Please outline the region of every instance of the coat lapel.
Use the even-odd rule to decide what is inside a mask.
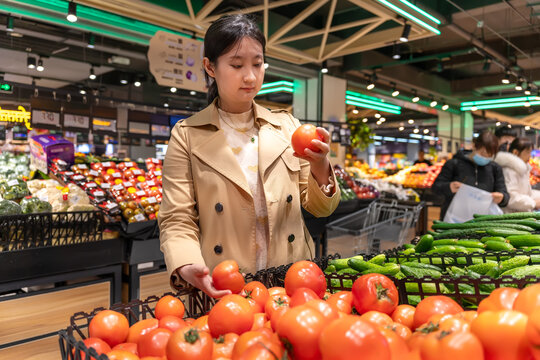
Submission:
[[[186,121],[185,126],[195,126],[214,125],[214,127],[207,127],[204,130],[197,132],[196,139],[192,142],[196,144],[192,150],[192,153],[205,163],[223,175],[243,190],[250,196],[252,196],[249,186],[242,170],[235,156],[227,142],[223,130],[219,129],[219,120],[216,106],[209,106],[190,121]]]

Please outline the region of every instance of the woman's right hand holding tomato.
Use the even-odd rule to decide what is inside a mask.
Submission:
[[[214,286],[212,278],[208,267],[204,265],[200,264],[189,264],[181,267],[178,271],[179,275],[187,282],[193,286],[201,290],[205,293],[211,297],[216,298],[220,298],[224,296],[233,293],[229,290],[217,290]]]

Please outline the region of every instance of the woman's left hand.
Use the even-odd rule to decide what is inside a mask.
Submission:
[[[329,166],[329,161],[327,155],[330,150],[329,144],[330,136],[327,130],[321,127],[317,127],[318,134],[322,136],[323,140],[324,141],[312,139],[311,144],[320,151],[316,152],[307,148],[304,151],[304,155],[301,155],[295,152],[294,156],[307,161],[310,163],[311,170],[314,174],[318,173],[322,170],[326,171]]]

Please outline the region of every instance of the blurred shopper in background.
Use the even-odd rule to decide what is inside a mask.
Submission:
[[[441,210],[441,215],[440,219],[443,220],[447,210],[455,194],[463,183],[490,192],[493,198],[493,201],[501,207],[505,207],[508,203],[509,197],[506,187],[502,169],[499,165],[492,161],[498,151],[499,145],[497,137],[491,132],[486,131],[473,140],[473,150],[459,150],[452,159],[446,162],[434,183],[432,189],[436,192],[444,195],[444,200]]]
[[[501,126],[497,128],[495,132],[495,136],[498,138],[499,144],[499,151],[503,151],[507,152],[509,151],[509,147],[513,140],[516,138],[517,134],[509,125],[505,125],[507,126]]]
[[[529,177],[531,169],[531,165],[529,164],[530,156],[533,146],[532,142],[527,138],[521,137],[513,140],[509,147],[508,152],[499,152],[494,161],[502,167],[505,180],[506,187],[510,197],[508,204],[503,210],[506,212],[526,212],[540,208],[540,192],[531,188]]]

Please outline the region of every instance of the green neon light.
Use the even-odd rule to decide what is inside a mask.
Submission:
[[[375,105],[362,102],[359,102],[350,100],[346,100],[346,104],[348,105],[352,105],[360,107],[372,109],[381,111],[394,114],[400,115],[401,111],[400,110],[396,110],[385,108]]]
[[[278,82],[264,83],[261,87],[261,89],[265,89],[270,87],[281,86],[293,87],[294,85],[292,82],[288,81],[276,81]]]
[[[401,107],[396,105],[389,104],[380,102],[381,101],[374,101],[361,98],[348,95],[346,95],[346,100],[350,100],[360,102],[376,105],[381,107],[390,109],[395,110],[401,110]]]
[[[350,91],[346,91],[346,95],[349,95],[359,97],[363,99],[367,99],[383,103],[387,104],[386,103],[386,102],[377,97],[375,97],[371,96],[356,92]],[[392,105],[394,104],[390,104],[388,105]],[[397,106],[396,104],[395,106]]]
[[[525,106],[526,102],[524,101],[522,102],[506,103],[505,105],[504,103],[498,104],[489,104],[476,106],[477,110],[489,109],[506,108],[517,107],[521,107]],[[540,105],[540,101],[529,101],[530,106]],[[472,110],[472,106],[468,106],[464,107],[461,107],[461,110],[464,111]]]
[[[400,0],[402,3],[418,12],[423,15],[427,18],[439,25],[441,24],[441,21],[433,16],[422,9],[413,4],[406,0]]]
[[[503,98],[487,100],[483,100],[466,102],[461,103],[461,107],[464,107],[476,105],[498,104],[500,103],[521,102],[529,100],[540,100],[540,99],[535,96],[526,96],[522,97],[504,98]]]
[[[292,93],[294,92],[292,88],[286,87],[279,87],[275,88],[265,89],[258,92],[257,96],[259,95],[270,94],[268,93],[286,92]]]
[[[378,1],[396,12],[415,22],[421,26],[433,32],[438,35],[440,35],[441,34],[439,30],[421,20],[405,11],[391,3],[386,0],[376,0]]]

